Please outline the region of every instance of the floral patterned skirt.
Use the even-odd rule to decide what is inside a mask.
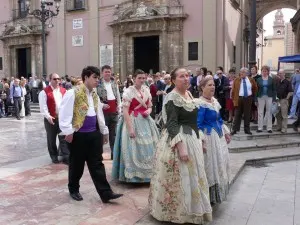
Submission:
[[[136,183],[149,183],[151,178],[154,153],[158,139],[159,133],[155,123],[153,119],[149,115],[146,119],[139,114],[137,117],[131,116],[131,119],[136,136],[134,139],[130,138],[128,129],[122,117],[119,121],[117,127],[115,142],[114,147],[114,154],[112,173],[112,178],[123,182]]]
[[[191,135],[180,133],[183,141],[187,148],[189,158],[189,162],[181,162],[178,155],[177,150],[172,149],[170,145],[171,141],[166,130],[163,130],[162,137],[158,143],[156,153],[154,159],[154,165],[150,188],[150,194],[149,198],[150,212],[153,217],[160,221],[167,221],[175,223],[188,223],[201,224],[212,219],[212,210],[210,205],[209,192],[209,188],[206,177],[204,166],[202,145],[200,139],[197,138],[195,132]]]

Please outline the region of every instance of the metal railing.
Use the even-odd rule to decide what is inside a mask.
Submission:
[[[27,10],[23,9],[15,9],[13,10],[12,11],[12,16],[13,20],[21,19],[25,18],[28,14]]]

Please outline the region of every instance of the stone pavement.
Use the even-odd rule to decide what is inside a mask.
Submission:
[[[289,161],[267,164],[266,167],[259,167],[257,168],[248,166],[243,171],[235,183],[231,186],[230,193],[227,200],[214,208],[213,221],[207,225],[300,225],[300,160],[297,161]],[[154,220],[151,216],[147,215],[138,222],[137,225],[155,225],[170,224],[168,223],[160,223]]]
[[[0,119],[0,224],[9,225],[29,225],[33,224],[52,225],[72,225],[76,224],[85,225],[101,224],[106,225],[128,225],[169,224],[155,221],[148,213],[148,185],[130,185],[111,182],[114,191],[124,193],[124,197],[111,204],[103,204],[97,195],[87,170],[86,169],[81,184],[81,192],[85,201],[77,202],[70,199],[66,186],[67,182],[67,166],[61,164],[55,165],[51,164],[47,151],[42,116],[35,113],[31,118],[26,118],[20,121],[10,118]],[[272,217],[268,217],[269,214],[277,214],[287,221],[277,224],[288,225],[295,221],[294,225],[300,225],[295,222],[300,221],[298,211],[300,206],[299,199],[299,179],[300,163],[295,161],[288,161],[280,163],[273,163],[270,167],[260,168],[246,167],[232,187],[228,200],[215,209],[214,221],[212,225],[227,225],[260,224],[264,225],[272,224]],[[292,158],[299,154],[299,147],[296,148],[269,150],[231,154],[232,182],[238,176],[245,164],[246,159],[264,159],[272,157],[272,160],[278,157]],[[110,160],[105,160],[108,178],[110,181],[111,168],[112,164]],[[292,190],[296,191],[294,196],[294,209],[288,208],[289,204],[292,200]],[[282,217],[277,211],[280,204],[284,204]],[[110,158],[109,148],[105,148],[104,158]],[[259,212],[266,206],[266,211]],[[292,216],[287,211],[294,212]],[[279,203],[274,196],[279,198]],[[292,220],[285,217],[293,217]],[[264,201],[259,198],[269,200]]]

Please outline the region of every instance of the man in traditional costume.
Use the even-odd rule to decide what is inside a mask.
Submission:
[[[103,110],[105,119],[105,124],[107,125],[109,132],[109,142],[111,150],[111,159],[113,159],[113,152],[116,133],[116,127],[118,120],[118,116],[121,112],[121,100],[120,95],[119,88],[117,84],[112,78],[112,74],[111,67],[107,65],[106,65],[101,68],[102,75],[102,79],[100,80],[99,85],[97,88],[97,92],[100,98],[101,102],[109,106],[105,109]]]
[[[82,70],[82,81],[85,83],[68,91],[63,99],[59,113],[60,128],[66,136],[66,140],[70,145],[69,183],[68,186],[70,195],[74,200],[79,201],[83,200],[83,199],[79,191],[79,183],[84,171],[84,166],[86,161],[91,176],[97,191],[103,203],[106,203],[113,199],[116,199],[122,196],[122,194],[115,194],[112,190],[107,180],[102,156],[103,150],[103,141],[105,145],[108,141],[108,129],[105,123],[103,112],[103,105],[100,101],[95,88],[97,87],[99,81],[100,73],[99,69],[97,67],[89,66]]]

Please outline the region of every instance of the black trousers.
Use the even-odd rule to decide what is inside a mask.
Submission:
[[[243,115],[244,117],[244,131],[246,132],[250,132],[250,126],[251,112],[252,100],[253,100],[252,96],[249,96],[245,98],[243,97],[239,97],[238,103],[238,107],[235,110],[234,122],[233,127],[233,131],[240,131],[240,127],[242,118]]]
[[[30,102],[30,96],[25,96],[24,106],[25,108],[25,115],[28,116],[26,115],[31,115]]]
[[[69,149],[68,144],[65,140],[65,136],[59,135],[57,135],[61,132],[59,128],[58,119],[55,119],[54,121],[54,125],[50,124],[46,118],[44,118],[44,125],[46,130],[47,136],[47,141],[48,151],[51,158],[51,159],[54,157],[58,157],[58,149],[61,151],[63,158],[68,159],[69,155]],[[59,142],[59,148],[57,148],[56,141],[57,136],[58,136]]]
[[[153,119],[155,119],[156,111],[157,97],[155,96],[156,97],[152,97],[152,111],[150,115]]]
[[[226,120],[226,112],[225,114],[226,108],[226,100],[225,95],[224,97],[220,97],[217,99],[221,107],[220,112],[220,114],[223,120]]]
[[[20,111],[22,110],[22,106],[21,97],[13,97],[14,104],[15,110],[15,112],[16,118],[20,118]]]
[[[106,192],[111,192],[111,188],[106,178],[106,173],[102,158],[103,148],[102,136],[98,130],[94,132],[86,133],[75,132],[73,136],[73,140],[71,144],[69,144],[70,148],[69,174],[69,182],[68,187],[70,193],[79,192],[80,180],[83,174],[84,170],[85,162],[86,162],[92,179],[96,189],[101,198],[105,197]]]
[[[118,121],[118,114],[116,113],[106,113],[108,114],[104,114],[105,119],[105,123],[109,130],[109,141],[111,152],[111,158],[113,158],[113,152],[115,139],[116,133],[116,128]]]

